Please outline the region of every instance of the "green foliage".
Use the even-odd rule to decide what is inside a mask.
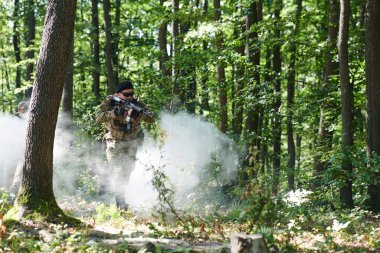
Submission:
[[[5,214],[12,206],[14,199],[14,195],[9,192],[7,192],[4,188],[0,188],[0,208],[0,213]]]
[[[296,1],[284,0],[280,20],[273,19],[276,0],[263,1],[263,19],[245,32],[244,27],[250,4],[255,0],[224,1],[222,5],[222,21],[214,22],[214,9],[210,1],[207,12],[203,8],[204,1],[183,1],[175,17],[172,13],[171,1],[165,1],[162,7],[158,1],[121,1],[121,23],[116,25],[116,6],[113,2],[111,8],[113,43],[118,43],[118,63],[114,67],[121,80],[131,78],[136,87],[136,93],[158,118],[161,111],[188,110],[193,103],[196,112],[217,125],[220,119],[219,83],[217,79],[217,65],[221,63],[225,68],[229,127],[227,134],[241,146],[235,149],[248,150],[248,160],[242,159],[236,179],[228,183],[220,181],[221,166],[217,154],[202,172],[198,189],[189,195],[186,210],[178,210],[175,206],[175,190],[169,183],[162,164],[151,166],[154,176],[153,185],[160,197],[155,214],[159,221],[150,221],[148,226],[154,234],[175,237],[195,237],[202,223],[211,226],[212,220],[241,225],[233,228],[249,233],[262,232],[269,243],[284,252],[298,251],[299,247],[292,240],[306,231],[317,235],[322,234],[323,240],[315,245],[322,253],[333,250],[350,251],[347,247],[338,245],[333,238],[365,238],[372,247],[379,248],[378,217],[368,211],[368,184],[377,183],[380,159],[376,154],[366,155],[365,106],[365,79],[363,1],[351,0],[349,51],[350,80],[354,87],[354,121],[355,145],[344,153],[341,149],[341,98],[338,72],[326,79],[325,74],[327,56],[330,52],[336,65],[338,59],[335,44],[327,41],[329,22],[329,1],[304,1],[297,30]],[[13,1],[2,1],[0,5],[0,20],[2,35],[0,42],[0,107],[2,112],[13,113],[18,102],[23,99],[25,91],[31,84],[25,81],[26,65],[37,60],[46,1],[36,3],[36,38],[32,47],[35,52],[34,59],[25,59],[26,46],[25,37],[28,31],[26,19],[27,7],[26,2],[21,1],[18,16],[14,16]],[[96,100],[92,87],[93,55],[92,48],[91,1],[81,1],[77,8],[74,55],[74,129],[80,141],[73,143],[73,153],[91,155],[91,146],[103,138],[104,127],[95,123],[96,109],[100,102]],[[73,171],[74,185],[56,185],[65,194],[76,194],[91,199],[99,193],[99,179],[90,165],[80,159],[56,165],[55,174]],[[290,206],[283,200],[287,187],[288,155],[285,135],[288,123],[284,118],[293,112],[294,137],[299,137],[295,172],[296,188],[313,191],[307,203]],[[180,28],[178,51],[174,59],[170,58],[164,65],[171,71],[174,61],[178,67],[179,94],[174,94],[172,76],[163,77],[158,67],[158,59],[164,54],[159,50],[158,29],[163,24],[170,28],[174,18],[178,19]],[[274,120],[278,115],[282,118],[282,150],[279,194],[272,197],[273,171],[273,144]],[[57,246],[60,239],[48,245],[43,243],[33,245],[33,240],[20,236],[3,243],[5,251],[39,251],[66,250]],[[112,206],[102,204],[97,208],[96,221],[100,223],[123,224],[129,215]],[[339,190],[347,178],[353,178],[353,195],[356,208],[350,211],[340,211]],[[293,46],[296,46],[295,81],[295,95],[293,108],[287,107],[287,87]],[[68,244],[78,251],[97,251],[96,246],[90,246],[82,233],[70,235]],[[100,67],[101,99],[107,95],[107,79],[104,56],[101,52]],[[273,71],[273,46],[281,44],[282,71],[278,74]],[[273,86],[276,79],[281,81],[281,108],[279,115],[273,108],[274,99]],[[240,102],[243,111],[242,134],[235,134],[231,124],[236,120],[236,106]],[[260,125],[255,131],[248,131],[249,108],[258,109]],[[237,53],[237,47],[243,45],[261,56],[260,65],[253,65],[249,55]],[[16,64],[12,35],[19,35],[22,60]],[[332,137],[322,141],[318,135],[321,118],[325,121],[327,133]],[[341,166],[348,160],[354,162],[352,175],[344,174]],[[8,193],[2,193],[0,207],[4,211],[10,209]],[[146,127],[157,139],[161,138],[161,129],[156,125]],[[319,158],[325,165],[321,175],[315,176],[315,163]],[[215,36],[218,32],[222,33],[224,41],[222,50],[217,50]],[[16,89],[15,82],[17,66],[21,68],[21,88]],[[100,28],[100,48],[104,49],[106,40],[104,32]],[[202,218],[185,215],[183,211],[199,212]],[[99,25],[104,24],[101,2],[99,6]],[[253,32],[259,37],[247,42],[247,35]],[[168,49],[173,36],[169,28],[167,35]],[[196,82],[195,95],[190,92],[190,85]],[[19,26],[15,34],[11,28],[15,21]],[[319,180],[320,187],[313,189],[314,180]],[[242,90],[236,94],[237,84],[241,82]],[[275,33],[277,29],[281,30],[279,39]],[[259,81],[252,76],[259,73]],[[175,233],[175,226],[182,228]],[[244,71],[240,77],[237,71]]]
[[[80,96],[75,100],[76,101],[74,108],[75,108],[74,112],[75,124],[77,129],[78,134],[84,137],[91,138],[97,140],[101,140],[105,131],[101,125],[95,123],[97,110],[96,107],[98,105],[98,101],[95,100],[94,96],[90,95],[91,96]]]
[[[101,203],[96,209],[96,216],[95,221],[98,223],[108,223],[113,225],[114,226],[119,227],[123,225],[126,221],[128,219],[132,217],[130,212],[121,210],[116,207],[116,205],[112,204],[113,205],[108,205]]]

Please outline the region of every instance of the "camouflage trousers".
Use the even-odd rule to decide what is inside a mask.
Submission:
[[[143,141],[143,135],[141,134],[140,136],[134,139],[128,140],[106,139],[106,154],[109,165],[108,171],[107,175],[111,175],[110,180],[110,189],[108,189],[116,194],[117,202],[119,198],[121,202],[124,202],[124,190],[129,180],[131,174],[135,167],[136,158],[137,150],[141,145]]]

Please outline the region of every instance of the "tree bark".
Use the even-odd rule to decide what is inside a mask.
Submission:
[[[339,26],[338,45],[339,63],[340,83],[342,107],[341,111],[342,115],[342,151],[344,155],[342,167],[343,178],[343,185],[340,189],[340,198],[343,208],[352,208],[354,207],[352,192],[352,162],[350,156],[350,152],[352,148],[353,144],[353,88],[350,82],[349,77],[348,41],[348,40],[350,9],[350,0],[340,0],[340,19]]]
[[[264,141],[260,148],[261,158],[261,170],[262,174],[264,174],[269,164],[269,158],[268,151],[269,143]],[[262,109],[262,113],[260,114],[259,125],[260,123],[260,128],[264,129],[268,129],[270,118],[268,117],[264,117],[264,111],[264,110],[269,111],[271,106],[273,105],[269,102],[268,101]],[[265,83],[264,90],[269,93],[269,94],[273,92],[272,88],[268,84],[272,83],[272,77],[268,71],[264,73]],[[272,59],[272,51],[268,46],[266,49],[266,53],[265,60],[266,58],[265,67],[267,69],[272,69],[272,66],[273,68],[271,57]],[[269,169],[267,173],[269,174]]]
[[[179,6],[179,0],[172,0],[172,12],[173,16],[172,27],[172,75],[173,89],[173,93],[178,96],[180,95],[180,88],[177,78],[178,80],[178,65],[177,60],[179,52],[179,20],[178,16]]]
[[[260,114],[262,109],[259,104],[260,90],[260,68],[261,52],[259,46],[258,24],[262,19],[262,1],[252,2],[249,7],[248,15],[245,16],[247,31],[247,48],[246,50],[248,61],[250,65],[248,76],[249,80],[254,80],[249,83],[248,89],[251,99],[248,101],[246,121],[246,131],[249,136],[249,144],[250,150],[247,158],[249,162],[247,163],[249,167],[254,168],[255,166],[255,162],[259,160],[260,138],[259,137],[259,122],[263,119]]]
[[[258,41],[258,35],[257,28],[253,28],[251,27],[257,25],[259,21],[258,17],[257,8],[257,2],[252,2],[250,5],[248,14],[246,17],[246,25],[248,33],[247,34],[247,56],[252,68],[250,72],[251,73],[249,77],[253,79],[255,83],[251,83],[249,89],[253,101],[249,101],[255,105],[253,106],[247,106],[247,132],[257,135],[258,127],[259,108],[257,102],[259,90],[258,88],[260,84],[260,69],[259,71],[260,63],[260,58],[261,56],[259,47],[257,49]],[[255,145],[255,140],[250,144]]]
[[[20,5],[19,0],[15,0],[14,2],[13,23],[13,45],[17,67],[16,68],[16,77],[15,81],[16,85],[16,89],[21,87],[21,67],[19,64],[21,60],[20,48],[19,43],[19,38],[18,21],[20,13]]]
[[[337,0],[329,0],[329,22],[327,43],[328,43],[327,49],[325,55],[326,60],[324,74],[322,90],[325,98],[322,103],[320,113],[319,127],[318,131],[316,149],[316,155],[314,159],[314,177],[313,187],[318,188],[321,184],[321,177],[325,169],[326,164],[325,159],[322,158],[322,154],[330,151],[332,147],[333,131],[328,128],[333,122],[334,116],[326,117],[326,114],[333,114],[333,110],[336,106],[332,98],[330,98],[330,93],[332,89],[330,80],[331,76],[338,75],[339,65],[334,59],[333,54],[337,39],[339,19],[339,5]]]
[[[73,118],[73,78],[74,50],[74,30],[73,28],[71,42],[69,48],[69,53],[68,58],[67,69],[65,77],[63,93],[62,100],[62,109],[65,114],[69,117],[67,122],[65,122],[66,126],[70,125]]]
[[[290,190],[295,190],[295,172],[296,152],[294,140],[293,125],[293,110],[295,87],[296,68],[297,48],[297,39],[298,35],[300,18],[302,10],[302,0],[295,0],[297,7],[296,15],[295,20],[295,28],[293,32],[293,41],[290,48],[290,59],[288,75],[287,92],[287,135],[288,153],[289,155],[287,167],[288,186]]]
[[[281,45],[279,41],[273,46],[273,69],[276,75],[274,87],[274,102],[273,107],[275,115],[273,122],[273,194],[276,195],[278,191],[279,185],[280,172],[281,158],[281,121],[282,123],[280,107],[281,109],[281,67],[282,63],[281,52]],[[280,14],[282,7],[282,0],[277,0],[273,3],[275,4],[275,18],[277,22],[275,33],[275,37],[279,40],[281,39],[280,20]]]
[[[167,24],[166,22],[162,22],[159,29],[159,42],[160,52],[159,67],[163,78],[170,76],[170,71],[167,67],[166,64],[169,59],[169,57],[167,51]],[[166,0],[160,0],[161,9],[162,7],[163,9],[163,4],[164,4]]]
[[[208,111],[210,110],[209,101],[209,94],[207,91],[207,83],[209,76],[207,60],[206,59],[202,68],[201,66],[201,104],[200,113],[203,114],[204,110]],[[208,0],[204,0],[203,11],[203,15],[206,16],[208,15],[208,4],[209,6]],[[202,44],[203,44],[203,52],[207,52],[208,48],[207,42],[204,40]]]
[[[380,2],[377,0],[368,0],[366,8],[365,27],[366,55],[365,59],[366,63],[366,92],[367,112],[366,123],[367,137],[366,135],[367,143],[367,150],[369,158],[374,158],[380,155],[380,77],[380,34],[378,30],[380,26]],[[371,209],[376,212],[380,212],[380,184],[374,180],[369,185],[368,190],[370,197]],[[380,177],[380,173],[374,172],[373,179]]]
[[[53,151],[55,131],[60,101],[62,94],[68,58],[68,54],[72,37],[72,32],[74,23],[76,0],[50,0],[48,2],[45,20],[40,53],[37,65],[27,130],[25,158],[22,175],[22,182],[20,190],[17,197],[16,204],[22,208],[18,209],[21,217],[29,214],[33,212],[41,213],[49,221],[62,221],[65,217],[62,211],[57,205],[53,191]]]
[[[180,59],[187,59],[182,63],[188,66],[181,69],[181,76],[186,77],[187,82],[187,86],[185,92],[181,92],[180,99],[182,96],[182,100],[186,102],[186,109],[190,114],[194,114],[196,109],[197,82],[196,79],[196,61],[192,57],[194,51],[196,47],[192,46],[193,47],[189,47],[181,49],[181,55],[186,56]],[[191,22],[190,18],[193,14],[190,12],[187,17],[186,22],[180,26],[181,34],[180,36],[182,45],[183,41],[183,37],[184,39],[191,28],[195,30],[197,29],[197,21]],[[199,6],[199,0],[195,0],[195,7],[198,8]]]
[[[120,20],[121,4],[121,0],[115,0],[115,20],[114,24],[113,29],[115,32],[112,36],[112,59],[114,68],[114,72],[115,84],[119,83],[119,73],[120,69],[119,62],[119,51],[120,31]]]
[[[104,20],[104,27],[106,35],[106,47],[105,54],[106,62],[107,78],[108,90],[108,94],[113,94],[115,91],[116,79],[114,75],[114,68],[112,59],[112,55],[113,51],[112,44],[111,22],[110,9],[110,0],[103,0]]]
[[[233,103],[232,108],[233,110],[232,115],[233,115],[232,119],[232,123],[233,133],[238,137],[241,135],[243,126],[243,119],[244,105],[242,97],[242,94],[244,86],[245,77],[244,62],[240,58],[235,65],[236,69],[236,76],[234,79],[233,94],[232,93],[233,99]],[[237,53],[240,57],[244,57],[245,53],[245,43],[240,39],[245,33],[245,25],[238,22],[236,25],[235,34],[235,38],[240,44],[236,48]]]
[[[92,45],[93,59],[92,74],[93,82],[92,87],[94,94],[95,97],[98,101],[100,98],[100,53],[99,32],[99,25],[98,4],[98,0],[92,0],[91,13],[92,11]]]
[[[228,125],[227,102],[227,97],[226,80],[224,62],[217,62],[217,80],[219,88],[219,99],[220,121],[220,126],[219,128],[221,132],[226,133]],[[214,20],[217,22],[221,22],[221,7],[220,0],[214,0]],[[222,31],[217,31],[216,36],[216,47],[218,52],[223,53],[223,47],[224,42],[223,35]]]
[[[32,83],[32,75],[34,67],[33,60],[34,62],[34,51],[33,46],[34,48],[35,30],[35,15],[34,10],[35,12],[34,0],[28,0],[27,3],[27,10],[26,8],[27,14],[27,24],[28,30],[25,42],[26,47],[27,47],[26,55],[26,59],[32,61],[27,63],[25,79],[27,83]],[[26,98],[30,98],[32,92],[32,88],[28,88],[26,92]]]

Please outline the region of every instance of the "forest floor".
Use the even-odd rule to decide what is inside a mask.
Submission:
[[[213,220],[208,220],[195,216],[188,216],[180,222],[174,219],[163,223],[156,215],[137,209],[125,211],[117,209],[115,205],[107,205],[97,201],[85,200],[78,197],[68,197],[60,200],[60,207],[71,215],[81,218],[85,225],[80,228],[71,228],[64,224],[58,225],[35,221],[7,222],[3,223],[4,232],[0,241],[0,252],[229,252],[229,237],[232,232],[258,232],[263,234],[271,252],[380,252],[380,217],[372,216],[361,220],[358,228],[350,228],[350,224],[338,224],[331,219],[331,227],[324,229],[317,228],[317,224],[308,224],[308,228],[291,219],[288,224],[277,224],[275,228],[268,228],[252,229],[252,224],[222,221],[217,218]]]

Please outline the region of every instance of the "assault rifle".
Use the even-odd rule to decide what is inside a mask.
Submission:
[[[116,105],[120,105],[123,107],[121,108],[115,108],[115,110],[123,109],[116,114],[123,115],[124,115],[124,110],[129,111],[127,110],[133,109],[132,114],[136,115],[136,114],[140,115],[144,114],[148,116],[153,116],[153,114],[145,108],[142,107],[136,104],[129,101],[125,101],[116,96],[112,96],[112,98],[116,103]]]

